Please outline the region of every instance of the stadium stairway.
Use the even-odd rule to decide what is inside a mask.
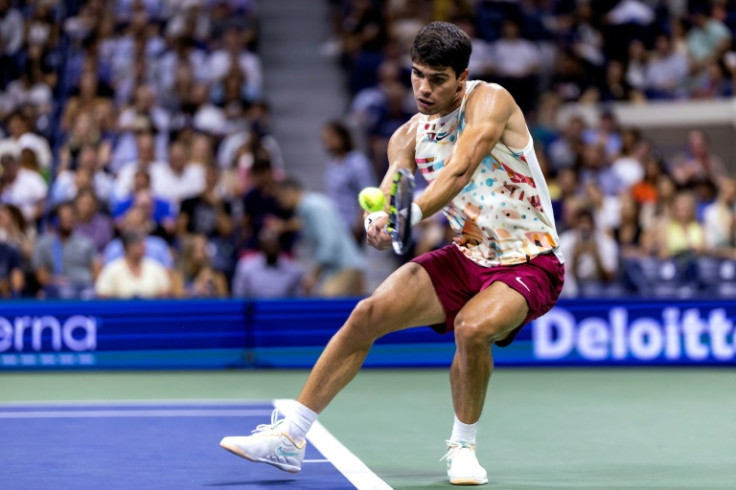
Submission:
[[[293,176],[299,179],[308,189],[323,191],[323,172],[326,155],[322,148],[320,135],[322,124],[330,119],[342,116],[346,103],[342,74],[333,59],[320,55],[320,46],[329,39],[331,32],[329,22],[327,1],[281,0],[261,0],[257,6],[261,23],[261,38],[260,49],[263,63],[265,92],[272,109],[273,131],[282,148],[287,170]]]

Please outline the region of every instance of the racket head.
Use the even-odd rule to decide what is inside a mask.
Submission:
[[[413,200],[415,183],[413,174],[405,169],[399,169],[393,176],[389,205],[389,215],[386,230],[391,238],[394,252],[398,255],[402,256],[407,253],[411,239],[411,207]]]

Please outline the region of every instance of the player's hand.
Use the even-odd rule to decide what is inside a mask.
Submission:
[[[386,231],[386,226],[388,219],[388,215],[382,212],[381,214],[372,219],[366,226],[366,242],[371,246],[379,250],[386,250],[391,248],[391,238]]]

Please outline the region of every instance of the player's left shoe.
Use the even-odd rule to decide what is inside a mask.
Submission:
[[[447,441],[448,445],[448,450],[441,460],[447,460],[447,472],[450,483],[454,485],[480,485],[488,482],[486,470],[480,466],[475,453],[475,445],[462,441]]]
[[[289,473],[296,473],[300,471],[306,448],[306,440],[299,444],[295,443],[285,431],[284,423],[285,419],[278,419],[278,410],[276,409],[272,412],[271,424],[261,424],[254,430],[252,436],[236,436],[226,437],[220,442],[220,446],[234,454],[254,462],[260,462],[269,464]]]

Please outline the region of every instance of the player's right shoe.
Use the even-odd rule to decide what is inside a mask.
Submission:
[[[475,453],[475,445],[462,441],[447,441],[448,446],[448,450],[441,460],[447,460],[447,472],[450,483],[454,485],[480,485],[488,482],[486,470],[480,466]]]
[[[260,462],[269,464],[289,473],[296,473],[300,471],[306,448],[306,440],[299,444],[295,443],[284,430],[285,419],[278,420],[278,410],[276,409],[272,412],[271,424],[261,424],[254,430],[252,436],[230,436],[222,439],[220,446],[234,454],[254,462]]]

